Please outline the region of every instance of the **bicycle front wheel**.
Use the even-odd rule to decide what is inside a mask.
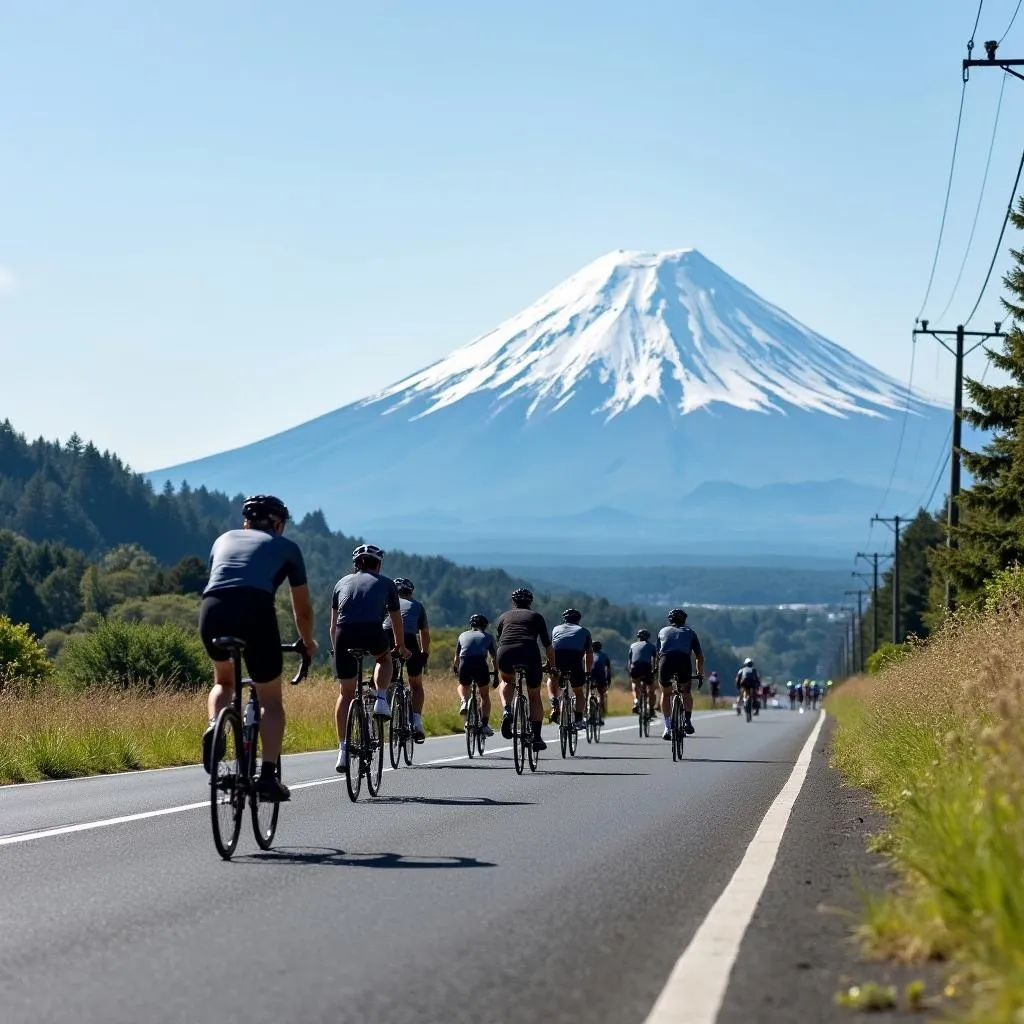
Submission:
[[[346,724],[346,742],[348,754],[348,765],[346,773],[346,786],[350,800],[355,803],[358,799],[365,770],[364,759],[367,755],[365,747],[368,741],[362,705],[358,700],[353,700],[349,707]]]
[[[513,706],[513,747],[514,763],[517,774],[523,774],[527,757],[527,747],[532,747],[531,736],[525,698],[521,695],[516,695]]]
[[[475,756],[476,750],[476,743],[479,725],[478,721],[479,713],[479,709],[476,702],[475,694],[471,695],[468,707],[465,726],[465,738],[468,757],[471,759]]]
[[[280,803],[260,797],[253,786],[249,797],[252,827],[257,844],[263,850],[269,850],[274,840],[279,817]],[[249,778],[254,781],[259,778],[262,748],[259,730],[254,727],[252,741],[250,747],[250,757]],[[281,777],[281,762],[279,757],[276,768],[275,776],[279,781]]]
[[[392,768],[397,769],[400,763],[404,743],[402,733],[402,702],[400,693],[397,686],[392,699],[389,732],[389,760]]]
[[[369,718],[369,728],[367,733],[369,740],[369,758],[365,765],[367,776],[367,788],[371,796],[377,796],[379,792],[383,768],[384,744],[384,719],[374,716]]]
[[[403,755],[406,766],[412,766],[415,743],[411,725],[411,707],[409,695],[407,691],[404,702],[403,719]]]
[[[214,729],[213,763],[210,774],[211,819],[214,842],[220,857],[230,859],[237,847],[247,795],[246,765],[243,759],[241,724],[238,716],[232,707],[226,707],[218,714]]]

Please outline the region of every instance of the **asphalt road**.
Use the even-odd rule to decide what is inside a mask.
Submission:
[[[788,777],[817,716],[771,710],[749,725],[729,711],[697,715],[685,762],[675,766],[660,733],[640,741],[632,719],[610,720],[599,747],[581,742],[576,759],[563,762],[551,737],[536,775],[515,776],[507,743],[496,736],[484,760],[467,761],[462,737],[433,739],[416,749],[417,765],[384,774],[381,797],[351,805],[330,753],[288,757],[284,776],[289,785],[310,781],[284,806],[274,851],[259,853],[246,820],[234,861],[221,862],[210,836],[205,773],[192,768],[4,788],[0,795],[0,1016],[4,1022],[251,1022],[430,1022],[643,1022],[680,954],[736,868],[770,804]],[[36,832],[179,807],[176,811],[101,827],[41,836]]]

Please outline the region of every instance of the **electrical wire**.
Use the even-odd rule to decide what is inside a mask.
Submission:
[[[992,132],[979,196],[963,259],[959,268],[948,302],[936,320],[942,323],[953,302],[960,284],[972,246],[976,231],[987,183],[998,127],[1006,83],[1009,76],[1005,71],[1001,83]]]
[[[969,325],[980,305],[990,282],[994,267],[999,255],[1006,228],[1012,213],[1014,204],[1017,194],[1022,172],[1024,172],[1024,150],[1022,150],[1020,159],[1014,183],[1011,192],[1006,212],[992,258],[978,297],[969,315],[964,321],[965,326]]]
[[[1006,29],[998,41],[998,45],[1001,45],[1012,27],[1016,19],[1024,0],[1018,0],[1018,1],[1010,21]]]
[[[969,48],[973,48],[974,36],[976,33],[980,19],[984,0],[980,0],[973,29],[972,28],[971,38],[969,44]]]

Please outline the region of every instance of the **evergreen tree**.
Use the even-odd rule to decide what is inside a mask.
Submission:
[[[1014,265],[1003,280],[1010,296],[1001,300],[1013,323],[999,350],[987,350],[994,366],[1009,376],[1009,383],[987,385],[979,380],[965,379],[965,385],[971,405],[963,411],[963,420],[992,434],[990,441],[979,452],[962,451],[963,463],[973,480],[971,488],[962,491],[959,500],[960,523],[956,532],[957,548],[937,551],[932,559],[939,573],[952,582],[961,604],[976,600],[981,594],[984,581],[993,573],[1018,561],[1024,562],[1024,329],[1024,252],[1011,249]],[[1024,196],[1010,217],[1017,230],[1024,230]]]
[[[25,559],[20,547],[16,547],[6,559],[2,576],[0,580],[0,607],[13,622],[25,624],[36,636],[42,636],[50,626],[47,610],[31,581]]]

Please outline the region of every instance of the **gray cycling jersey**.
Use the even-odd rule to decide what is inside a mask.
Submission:
[[[578,624],[568,623],[563,623],[554,627],[551,632],[552,646],[555,651],[577,652],[582,653],[592,649],[592,638],[588,629]]]
[[[337,610],[337,623],[379,623],[388,612],[400,610],[400,600],[393,581],[378,573],[358,571],[339,579],[332,596],[332,608]]]
[[[274,594],[285,578],[292,587],[307,584],[307,576],[302,553],[295,542],[279,534],[257,529],[235,529],[222,534],[213,544],[209,558],[210,575],[203,596],[236,588],[250,588]]]
[[[603,650],[594,652],[593,659],[593,667],[592,671],[596,675],[604,677],[610,676],[611,672],[611,667],[610,660],[607,654]]]
[[[738,685],[750,687],[755,686],[760,682],[756,669],[750,666],[744,666],[739,671],[737,677]]]
[[[677,652],[686,654],[695,653],[699,655],[702,653],[699,641],[694,631],[687,626],[680,627],[669,625],[661,629],[658,636],[658,651],[663,654]]]
[[[457,641],[456,652],[460,661],[468,658],[492,656],[496,658],[496,647],[494,638],[489,632],[478,630],[467,630],[460,634]]]
[[[400,609],[403,621],[405,636],[409,638],[416,638],[419,631],[428,628],[427,618],[424,606],[419,601],[412,599],[400,598]],[[386,615],[383,625],[386,630],[391,631],[390,617]]]
[[[628,660],[629,665],[640,664],[652,665],[656,651],[655,646],[648,641],[637,641],[630,646]]]

